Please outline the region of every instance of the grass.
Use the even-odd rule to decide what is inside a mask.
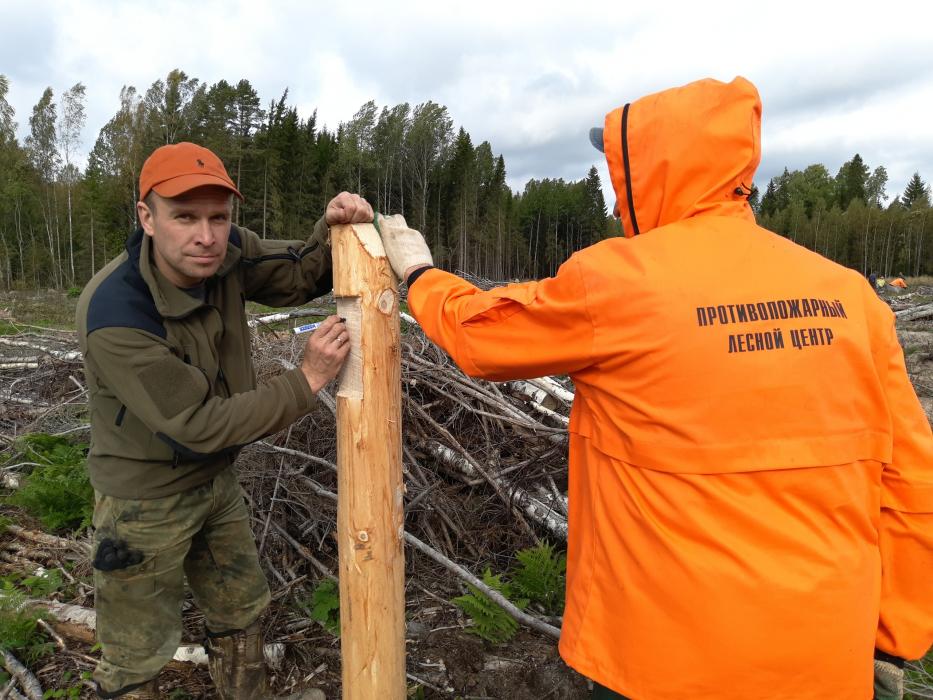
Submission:
[[[0,335],[11,335],[27,330],[24,326],[31,326],[67,330],[75,330],[75,314],[77,298],[73,290],[41,290],[0,292]],[[288,308],[276,308],[253,302],[247,302],[246,307],[247,314],[262,315],[290,310]],[[403,301],[399,304],[401,312],[410,313],[407,303]],[[315,317],[303,317],[300,322],[305,323],[315,320],[322,320]],[[310,305],[320,303],[316,300],[311,300]]]
[[[64,290],[43,290],[0,292],[0,334],[10,334],[24,331],[23,326],[36,326],[48,328],[71,330],[75,330],[75,311],[78,297],[71,296]]]

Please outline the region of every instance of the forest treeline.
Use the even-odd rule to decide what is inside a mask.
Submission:
[[[28,116],[28,137],[18,142],[16,116],[7,99],[9,80],[0,74],[0,288],[79,287],[122,249],[127,235],[136,225],[137,177],[145,157],[159,145],[188,140],[210,147],[222,158],[246,201],[235,206],[234,221],[270,238],[305,238],[329,199],[343,189],[361,193],[381,212],[403,213],[410,224],[425,233],[438,265],[493,279],[550,276],[572,252],[621,231],[618,223],[609,217],[596,168],[570,183],[560,179],[529,180],[521,192],[513,192],[506,183],[506,163],[487,141],[475,145],[465,127],[456,128],[445,106],[432,102],[379,107],[371,100],[333,132],[318,124],[316,112],[303,118],[285,94],[265,104],[249,81],[206,83],[175,69],[142,92],[129,85],[120,90],[120,108],[101,129],[93,145],[80,143],[85,118],[85,87],[80,82],[58,95],[48,87]],[[857,154],[833,177],[823,164],[782,174],[750,198],[763,225],[860,272],[927,274],[933,271],[933,252],[925,240],[931,235],[930,190],[918,173],[903,193],[888,201],[884,166],[871,171]],[[76,164],[86,145],[91,146],[84,170]]]

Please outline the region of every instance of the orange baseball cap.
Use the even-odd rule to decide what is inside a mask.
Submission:
[[[153,190],[162,197],[170,198],[175,197],[200,186],[214,185],[226,188],[235,194],[240,200],[244,199],[229,176],[221,160],[210,150],[202,146],[188,142],[182,142],[175,144],[166,145],[157,149],[146,159],[140,174],[139,189],[141,201]]]

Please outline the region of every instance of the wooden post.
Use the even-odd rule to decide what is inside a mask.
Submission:
[[[334,291],[339,316],[346,318],[352,347],[340,377],[337,397],[338,527],[343,700],[403,700],[406,696],[403,507],[403,490],[401,450],[400,341],[397,281],[386,257],[380,237],[372,223],[337,226],[331,230],[334,270]]]

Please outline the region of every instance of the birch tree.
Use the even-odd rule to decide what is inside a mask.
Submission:
[[[85,107],[85,86],[78,82],[64,93],[61,100],[62,116],[58,123],[58,143],[64,163],[62,178],[66,186],[67,202],[70,284],[74,285],[75,278],[72,189],[79,173],[73,163],[73,158],[81,142],[81,133],[86,122]]]
[[[61,260],[59,240],[58,217],[54,185],[60,164],[56,141],[56,129],[57,115],[52,90],[49,86],[35,106],[29,120],[30,126],[30,134],[26,140],[26,147],[32,164],[39,176],[43,192],[42,203],[42,213],[49,246],[50,264],[50,282],[55,287],[61,287]]]

